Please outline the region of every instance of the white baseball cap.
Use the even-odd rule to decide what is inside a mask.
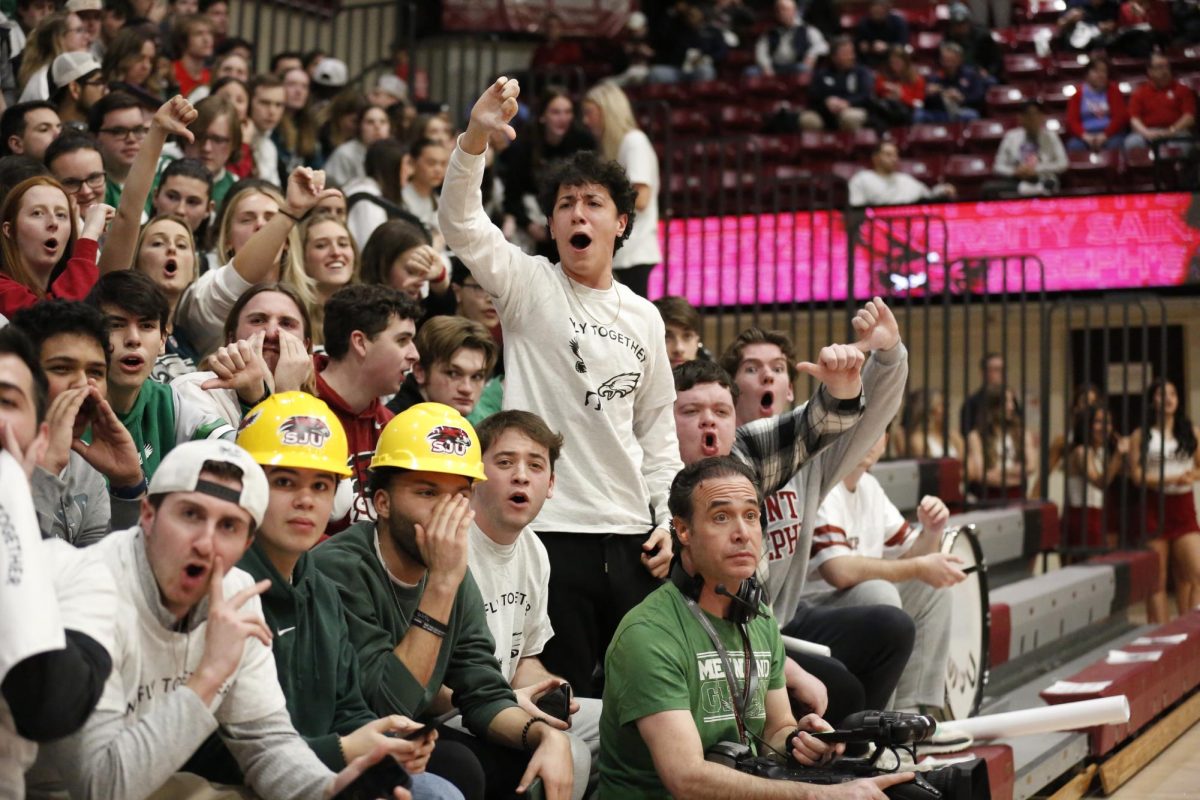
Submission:
[[[379,76],[376,83],[376,91],[385,93],[399,100],[403,100],[407,98],[408,91],[406,82],[395,74],[390,73],[386,73]]]
[[[56,57],[52,63],[50,77],[55,86],[60,88],[89,74],[102,69],[102,65],[88,52],[65,52]]]
[[[66,4],[66,11],[76,13],[92,11],[99,12],[103,10],[103,5],[102,0],[69,0]]]
[[[321,60],[316,67],[313,74],[313,81],[322,86],[338,88],[345,86],[348,81],[348,68],[344,61],[334,58],[326,57]]]
[[[265,473],[246,450],[229,441],[213,439],[187,442],[176,446],[163,458],[149,483],[148,496],[182,492],[199,492],[237,504],[250,513],[256,526],[261,525],[269,502],[269,487]],[[236,490],[224,485],[200,478],[205,462],[225,463],[238,468],[242,472],[241,489]]]

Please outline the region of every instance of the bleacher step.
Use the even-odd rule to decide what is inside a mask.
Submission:
[[[1012,738],[994,743],[1009,746],[1012,750],[1015,776],[1012,800],[1029,800],[1085,759],[1088,753],[1088,735],[1082,732],[1065,732]],[[1104,657],[1109,649],[1117,649],[1153,629],[1157,626],[1139,626],[1108,639],[1071,660],[1040,673],[1028,682],[1004,694],[985,698],[980,714],[992,714],[1021,709],[1045,707],[1046,703],[1040,698],[1038,693],[1058,680],[1066,678]],[[993,800],[1008,800],[995,796]]]

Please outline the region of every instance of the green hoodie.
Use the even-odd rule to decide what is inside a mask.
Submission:
[[[294,726],[322,761],[336,773],[346,766],[338,739],[379,718],[369,708],[361,690],[358,659],[350,640],[344,609],[335,584],[317,570],[308,554],[303,555],[297,563],[290,583],[279,573],[256,541],[237,565],[257,580],[270,579],[272,585],[261,597],[264,616],[273,635],[272,646],[279,679]]]
[[[453,691],[455,705],[461,710],[465,726],[477,736],[483,737],[496,713],[517,704],[510,685],[505,681],[494,655],[494,644],[485,620],[482,597],[469,570],[459,587],[448,623],[449,633],[441,647],[428,685],[419,683],[392,650],[403,639],[424,592],[426,577],[415,587],[407,588],[397,583],[387,574],[377,547],[375,526],[361,521],[316,547],[310,555],[318,570],[337,584],[345,608],[350,637],[362,666],[361,683],[363,693],[374,712],[380,716],[397,713],[417,719],[429,705],[443,683]]]

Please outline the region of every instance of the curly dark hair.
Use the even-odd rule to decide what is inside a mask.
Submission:
[[[624,169],[618,162],[606,160],[593,151],[582,151],[553,165],[542,183],[539,195],[540,206],[547,219],[552,218],[555,204],[559,190],[563,187],[574,187],[592,184],[603,186],[615,203],[618,215],[627,215],[627,222],[623,234],[614,241],[614,253],[619,249],[632,232],[636,216],[636,200],[637,194]]]

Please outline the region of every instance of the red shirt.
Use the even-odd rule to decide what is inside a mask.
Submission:
[[[76,239],[75,247],[66,267],[48,288],[44,296],[40,296],[34,291],[7,275],[0,274],[0,313],[10,317],[18,310],[29,307],[42,300],[59,299],[80,301],[84,299],[99,277],[97,265],[98,244],[94,239]]]
[[[1195,115],[1195,98],[1191,90],[1175,79],[1164,89],[1159,89],[1151,82],[1144,83],[1133,93],[1129,107],[1130,116],[1139,120],[1148,128],[1168,128],[1186,114]]]
[[[201,74],[197,77],[192,76],[184,66],[182,61],[175,61],[173,64],[173,71],[176,83],[179,87],[179,93],[186,97],[199,86],[209,84],[211,76],[210,70],[206,67],[202,69]]]
[[[314,368],[316,372],[316,395],[326,403],[339,419],[346,433],[350,453],[348,465],[351,469],[354,495],[354,503],[347,517],[330,524],[327,533],[332,534],[344,529],[350,524],[366,519],[375,520],[375,515],[368,487],[369,467],[382,429],[394,416],[377,397],[361,412],[354,412],[342,398],[323,380],[322,373],[329,362],[329,356],[317,353],[314,357]]]
[[[923,102],[926,94],[926,84],[924,76],[918,74],[912,82],[904,82],[888,78],[880,71],[876,76],[875,85],[875,93],[878,98],[892,99],[886,88],[887,84],[894,83],[900,87],[900,102],[912,109],[918,101]]]

